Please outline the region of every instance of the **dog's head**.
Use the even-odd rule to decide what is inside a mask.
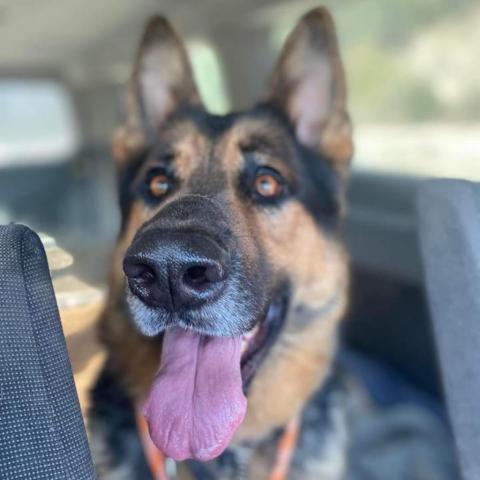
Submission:
[[[347,283],[347,261],[338,239],[344,200],[346,178],[352,152],[351,129],[346,107],[345,81],[332,20],[324,9],[316,9],[303,17],[287,41],[275,68],[266,99],[248,111],[220,116],[209,114],[201,103],[184,46],[169,24],[160,17],[149,22],[139,49],[130,86],[127,123],[115,140],[114,150],[119,160],[122,180],[121,188],[123,268],[127,282],[127,301],[134,324],[146,336],[165,334],[161,371],[163,394],[170,388],[176,391],[171,401],[190,418],[188,426],[176,421],[175,427],[150,418],[153,437],[163,435],[155,430],[167,430],[173,437],[181,428],[197,430],[197,437],[212,435],[218,448],[206,453],[205,439],[196,439],[198,451],[192,453],[192,443],[173,452],[178,459],[187,456],[185,448],[196,458],[209,459],[223,449],[243,417],[242,390],[248,392],[249,410],[238,437],[259,436],[291,419],[326,374],[334,348],[336,326],[345,306]],[[206,397],[210,407],[186,405],[179,395]],[[162,414],[150,401],[149,417],[175,416],[172,405],[162,406]],[[218,414],[230,419],[199,426],[198,416],[214,416]],[[193,381],[177,380],[189,375],[188,369],[193,370]],[[190,355],[199,366],[188,366]],[[156,438],[164,449],[166,440]],[[223,439],[220,430],[229,432]]]

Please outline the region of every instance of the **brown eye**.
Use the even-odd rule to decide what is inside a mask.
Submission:
[[[278,179],[271,174],[266,173],[262,173],[255,178],[254,187],[256,192],[263,197],[267,198],[271,198],[279,196],[282,192],[282,186]]]
[[[169,191],[170,187],[170,183],[169,179],[166,175],[160,174],[151,178],[149,185],[150,193],[155,197],[160,197],[164,195]]]

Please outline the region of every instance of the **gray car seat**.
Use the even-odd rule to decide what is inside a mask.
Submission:
[[[420,190],[418,201],[418,216],[421,248],[430,307],[446,397],[460,464],[464,480],[480,480],[480,184],[457,180],[432,180],[425,183]]]
[[[95,479],[95,475],[79,405],[44,250],[38,236],[26,227],[18,225],[0,226],[0,479],[5,480],[54,480],[58,479],[85,480]]]

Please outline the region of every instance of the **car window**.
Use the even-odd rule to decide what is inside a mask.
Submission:
[[[210,111],[217,114],[223,114],[230,110],[231,107],[225,79],[225,74],[222,63],[215,48],[207,41],[202,39],[196,39],[188,42],[187,46],[195,76],[196,81],[202,98]]]
[[[70,98],[65,88],[57,82],[49,80],[35,79],[6,79],[0,81],[0,167],[38,163],[45,164],[58,163],[66,160],[75,152],[79,144],[79,134]]]
[[[375,0],[335,3],[334,8],[349,85],[349,100],[355,128],[355,154],[354,168],[396,174],[465,178],[480,181],[480,70],[477,65],[480,52],[480,2],[471,0],[453,2],[446,0],[433,0],[422,2],[415,0],[386,0],[380,4]],[[284,18],[272,31],[272,40],[278,49],[296,15],[285,11]]]

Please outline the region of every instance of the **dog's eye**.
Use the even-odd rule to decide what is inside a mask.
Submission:
[[[254,180],[254,186],[255,192],[259,195],[264,198],[272,198],[279,197],[283,193],[284,189],[283,183],[282,183],[277,174],[272,171],[265,169],[260,169],[256,176]]]
[[[165,195],[169,192],[171,186],[169,178],[164,174],[157,174],[150,179],[149,184],[149,188],[151,195],[157,198],[161,197]]]

